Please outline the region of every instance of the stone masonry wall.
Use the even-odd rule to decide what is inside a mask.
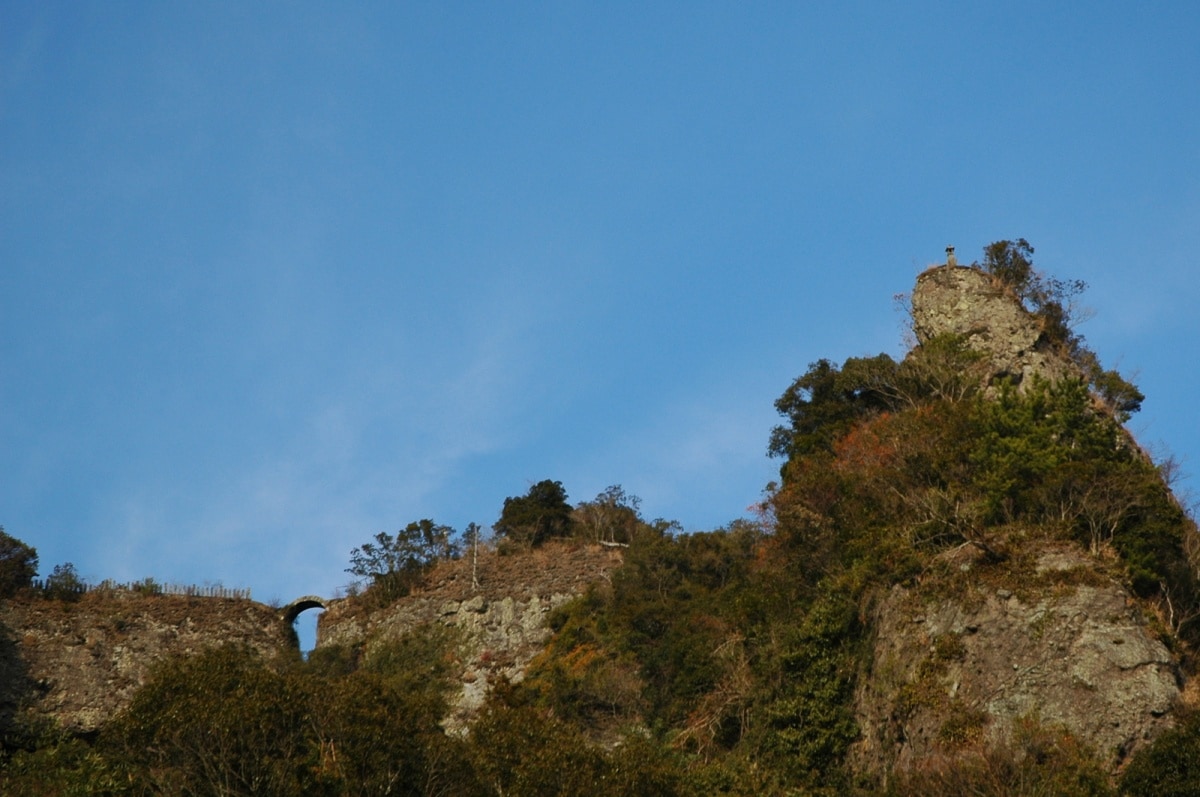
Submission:
[[[459,653],[460,688],[445,724],[449,730],[464,730],[499,678],[519,683],[532,659],[543,650],[551,635],[547,620],[552,610],[585,592],[591,585],[604,581],[622,559],[619,549],[551,543],[532,551],[502,557],[492,550],[481,552],[476,575],[478,587],[473,586],[470,557],[438,566],[418,591],[388,607],[364,612],[362,598],[333,602],[319,620],[317,648],[332,645],[377,645],[433,622],[461,630],[464,642]]]
[[[281,619],[278,610],[250,600],[141,594],[121,590],[90,592],[72,603],[27,596],[0,602],[0,725],[22,711],[56,720],[62,729],[76,733],[91,733],[125,707],[156,662],[176,654],[187,654],[228,643],[249,645],[267,656],[293,655],[296,647],[294,635]]]

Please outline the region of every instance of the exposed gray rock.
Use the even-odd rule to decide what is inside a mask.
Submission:
[[[1104,574],[1099,564],[1081,551],[1064,547],[1043,547],[1030,574],[1011,574],[1020,584],[1013,590],[977,583],[967,590],[942,590],[926,583],[910,589],[897,586],[880,602],[875,615],[876,634],[870,675],[862,679],[857,701],[859,720],[866,733],[855,751],[860,767],[878,774],[912,765],[968,739],[996,740],[1010,737],[1014,723],[1025,717],[1067,729],[1113,766],[1171,724],[1170,711],[1180,696],[1180,672],[1165,646],[1151,633],[1140,610],[1124,587]]]
[[[75,603],[29,597],[0,602],[0,630],[3,634],[0,693],[0,719],[7,720],[19,709],[55,720],[64,731],[83,733],[95,731],[127,705],[155,663],[177,654],[188,654],[229,643],[248,645],[266,656],[291,655],[296,647],[287,627],[275,609],[247,599],[147,595],[121,590],[90,592]]]
[[[1076,367],[1045,337],[1040,321],[1024,309],[1016,298],[987,274],[974,267],[940,267],[930,268],[919,276],[912,297],[913,328],[919,344],[939,335],[949,333],[963,336],[971,348],[984,354],[989,365],[988,382],[1011,377],[1018,385],[1027,384],[1035,374],[1051,382],[1068,375],[1079,375]]]
[[[459,692],[451,698],[451,712],[443,724],[450,731],[463,732],[498,681],[520,682],[533,659],[543,651],[552,634],[547,622],[551,611],[585,592],[590,585],[605,580],[610,570],[621,562],[620,551],[599,546],[553,545],[512,556],[499,556],[492,550],[480,554],[477,577],[481,587],[474,589],[467,561],[443,563],[420,590],[383,609],[363,613],[352,599],[334,604],[319,620],[318,647],[363,644],[369,650],[433,622],[461,631]]]

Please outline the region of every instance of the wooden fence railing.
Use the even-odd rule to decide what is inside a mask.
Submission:
[[[30,583],[33,589],[40,592],[79,595],[101,591],[125,591],[151,595],[179,595],[193,597],[237,599],[251,599],[251,588],[229,588],[219,585],[193,585],[162,583],[147,579],[143,581],[118,583],[112,580],[107,580],[94,584],[78,581],[66,584],[59,582],[51,582],[46,579],[35,579]]]

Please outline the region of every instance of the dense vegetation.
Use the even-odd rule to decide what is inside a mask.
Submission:
[[[271,794],[554,795],[875,794],[881,785],[853,775],[847,756],[859,733],[851,701],[868,653],[870,606],[893,583],[915,583],[939,554],[955,546],[974,546],[998,566],[1027,539],[1065,540],[1112,558],[1146,606],[1157,607],[1170,635],[1189,650],[1200,635],[1200,589],[1190,551],[1195,529],[1154,465],[1120,427],[1142,395],[1115,372],[1106,372],[1070,328],[1069,298],[1082,287],[1046,279],[1031,267],[1032,247],[1022,240],[987,247],[983,267],[1025,303],[1081,368],[1081,379],[983,387],[979,356],[954,336],[930,340],[899,363],[886,355],[813,363],[775,403],[785,422],[771,433],[769,451],[783,460],[779,482],[769,486],[757,516],[711,532],[683,534],[674,523],[642,519],[637,500],[616,486],[572,509],[560,482],[540,481],[526,495],[507,499],[496,527],[501,545],[519,548],[562,537],[627,546],[622,568],[550,618],[555,637],[520,684],[498,688],[465,738],[441,731],[457,643],[450,632],[427,629],[386,647],[318,649],[308,661],[267,661],[233,647],[163,664],[123,716],[93,741],[59,738],[45,728],[10,735],[0,789],[7,794]],[[1007,746],[973,750],[889,782],[889,795],[1195,794],[1200,786],[1200,720],[1187,718],[1133,761],[1115,785],[1093,755],[1060,729],[1027,721]],[[384,589],[403,591],[438,557],[458,555],[448,528],[421,521],[356,549],[350,570]]]
[[[0,525],[0,598],[9,597],[28,587],[37,574],[38,559],[37,550],[5,532]]]

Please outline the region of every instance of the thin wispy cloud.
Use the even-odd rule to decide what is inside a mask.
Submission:
[[[511,14],[403,5],[372,9],[213,7],[14,9],[0,28],[0,264],[0,444],[10,476],[0,481],[0,525],[40,548],[45,565],[72,559],[87,576],[222,581],[274,594],[337,582],[350,547],[423,516],[458,526],[495,521],[504,498],[543,478],[561,479],[575,502],[618,482],[644,499],[643,511],[703,529],[740,516],[778,469],[764,454],[775,399],[813,360],[902,351],[891,299],[952,242],[965,262],[996,238],[1028,237],[1052,274],[1089,281],[1097,318],[1083,329],[1103,361],[1137,371],[1148,397],[1140,422],[1186,459],[1200,448],[1189,397],[1199,389],[1177,354],[1197,332],[1192,254],[1200,248],[1194,141],[1200,137],[1199,12],[1185,5],[1130,15],[1080,11],[1070,46],[1063,47],[1058,13],[917,5],[867,18],[834,6],[763,12],[707,4],[686,19],[656,6]],[[1011,40],[988,31],[1021,29],[1017,63]]]

